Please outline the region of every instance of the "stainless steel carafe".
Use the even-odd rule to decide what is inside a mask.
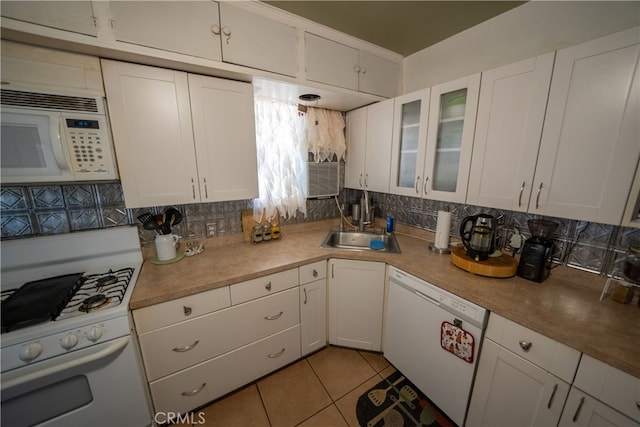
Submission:
[[[487,260],[490,254],[494,252],[495,246],[495,218],[487,214],[477,214],[479,215],[469,216],[463,219],[460,228],[460,235],[468,256],[477,261]]]

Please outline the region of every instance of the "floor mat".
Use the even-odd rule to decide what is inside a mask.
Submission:
[[[361,427],[383,427],[425,426],[456,427],[454,423],[444,414],[425,396],[421,393],[419,389],[403,376],[402,372],[397,371],[363,394],[358,400],[356,407],[356,414]]]

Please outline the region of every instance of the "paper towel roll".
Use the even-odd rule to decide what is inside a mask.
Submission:
[[[444,249],[448,248],[449,242],[449,235],[451,219],[451,212],[443,211],[438,211],[436,232],[434,246],[439,249]]]

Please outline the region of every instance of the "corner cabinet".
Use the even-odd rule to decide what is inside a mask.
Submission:
[[[380,351],[382,338],[382,323],[386,265],[384,263],[338,259],[330,259],[328,264],[329,284],[329,342],[336,345],[374,351]]]
[[[555,54],[553,52],[483,72],[482,77],[475,135],[466,204],[476,205],[522,212],[527,212],[532,191],[532,184],[543,125]]]
[[[254,198],[258,194],[253,102],[253,92],[250,84],[190,74],[172,70],[107,60],[102,60],[103,73],[108,107],[126,206],[128,208]]]
[[[369,191],[384,192],[389,192],[389,177],[390,165],[389,158],[393,124],[393,115],[394,99],[389,99],[347,113],[347,135],[346,139],[347,147],[345,175],[345,188],[364,189]]]
[[[305,68],[306,80],[377,95],[389,97],[395,96],[398,88],[399,64],[395,62],[369,52],[349,46],[309,33],[305,33]]]
[[[548,103],[529,208],[529,213],[618,225],[621,221],[640,155],[640,71],[638,65],[640,54],[640,28],[635,28],[575,46],[559,50],[556,56]]]
[[[475,74],[470,76],[435,86],[428,91],[424,90],[396,99],[396,111],[392,149],[392,159],[390,189],[392,193],[452,202],[464,203],[467,191],[468,173],[470,167],[480,83],[480,74]]]

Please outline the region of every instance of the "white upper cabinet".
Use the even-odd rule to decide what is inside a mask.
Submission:
[[[130,208],[251,198],[257,196],[257,170],[253,108],[253,95],[250,84],[194,75],[176,71],[107,60],[102,62],[110,118],[126,206]]]
[[[172,1],[115,1],[110,3],[110,7],[116,40],[213,60],[226,62],[294,77],[297,73],[297,31],[294,27],[267,18],[227,2],[199,1],[178,2]]]
[[[4,17],[12,18],[17,20],[68,31],[93,36],[97,36],[97,30],[95,22],[93,9],[91,1],[6,1],[2,3],[1,14]]]
[[[555,53],[551,52],[543,55],[487,71],[482,73],[482,78],[471,167],[466,202],[470,204],[523,212],[527,212],[543,125]]]
[[[126,206],[130,208],[174,204],[192,203],[200,198],[192,128],[187,73],[107,60],[102,60],[103,75],[113,136]]]
[[[197,168],[200,179],[200,197],[203,202],[224,201],[254,198],[258,196],[257,160],[255,137],[255,124],[253,98],[253,89],[250,84],[198,75],[188,74],[193,129],[196,147]]]
[[[222,57],[220,41],[220,34],[216,35],[213,31],[219,32],[219,18],[218,3],[210,1],[190,1],[186,2],[164,1],[112,1],[109,5],[111,13],[113,31],[115,40],[198,57],[221,61]]]
[[[347,113],[347,154],[345,176],[345,187],[380,192],[389,192],[390,152],[393,124],[393,99],[388,99]]]
[[[436,200],[463,203],[466,197],[474,134],[480,81],[480,73],[471,76],[436,86],[431,88],[431,103],[428,129],[423,191],[423,197]]]
[[[290,76],[297,76],[297,48],[298,44],[296,28],[273,20],[233,5],[233,2],[220,2],[220,14],[221,40],[223,61]]]
[[[480,82],[480,74],[476,74],[435,86],[428,90],[423,90],[397,98],[396,102],[390,188],[392,193],[452,202],[464,203],[466,196],[475,125]]]
[[[394,118],[391,159],[390,188],[391,193],[416,197],[421,194],[421,184],[423,177],[430,99],[430,88],[411,93],[395,98],[394,109]]]
[[[531,213],[610,224],[620,224],[640,154],[640,80],[638,66],[640,51],[640,30],[636,28],[557,51],[544,126],[529,209]]]
[[[309,33],[305,33],[305,56],[306,80],[388,97],[394,97],[397,91],[399,72],[399,64],[385,58]]]

